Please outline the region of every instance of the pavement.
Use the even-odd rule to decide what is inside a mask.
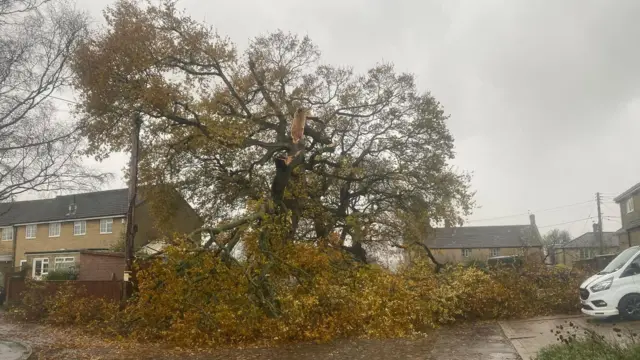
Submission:
[[[440,328],[436,333],[433,346],[428,356],[423,358],[427,359],[450,360],[516,360],[520,359],[516,350],[508,339],[505,337],[501,328],[496,322],[483,322],[485,323],[465,324]]]
[[[25,360],[29,358],[31,354],[31,350],[29,346],[26,345],[19,342],[10,341],[6,340],[0,340],[0,360]]]
[[[630,322],[615,318],[600,320],[580,315],[578,316],[565,316],[543,317],[524,320],[510,321],[502,321],[498,323],[507,338],[523,360],[534,359],[539,350],[547,346],[559,343],[558,337],[574,333],[579,336],[583,334],[585,329],[590,329],[612,341],[624,341],[629,338],[624,335],[636,332],[640,333],[640,321]]]

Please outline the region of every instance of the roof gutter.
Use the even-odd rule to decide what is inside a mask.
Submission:
[[[46,251],[42,251],[26,252],[23,254],[28,255],[42,255],[51,254],[72,253],[80,253],[84,251],[109,251],[109,249],[105,248],[92,248],[88,249],[84,248],[85,249],[65,249]]]
[[[117,214],[113,215],[107,215],[98,217],[82,218],[71,218],[59,219],[37,222],[26,223],[22,223],[11,225],[14,226],[21,226],[30,225],[45,224],[58,222],[62,222],[81,221],[96,220],[112,218],[122,218],[126,217],[126,214]]]
[[[638,183],[613,199],[615,201],[613,202],[619,203],[625,198],[640,190],[640,183]]]
[[[16,266],[15,261],[16,257],[17,239],[17,232],[14,226],[12,229],[13,238],[12,241],[12,266],[15,270]]]

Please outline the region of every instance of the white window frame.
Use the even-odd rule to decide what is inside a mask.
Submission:
[[[86,235],[86,221],[74,221],[73,230],[73,235],[76,236]],[[79,226],[80,230],[81,231],[75,231],[77,230],[77,226]]]
[[[3,227],[2,230],[2,241],[12,241],[13,239],[13,227]]]
[[[581,248],[579,251],[579,258],[582,260],[587,259],[591,259],[595,253],[595,251],[591,249],[587,248]]]
[[[26,266],[27,260],[20,260],[19,264],[20,268],[21,271],[24,267],[25,264]]]
[[[500,248],[491,248],[491,256],[494,257],[499,256],[500,252]]]
[[[28,239],[35,239],[37,235],[37,224],[29,224],[25,226],[25,238]],[[34,233],[30,234],[30,229],[34,230],[32,232]]]
[[[113,233],[113,218],[102,218],[104,219],[100,219],[100,234],[109,234]],[[108,227],[110,224],[111,229],[109,230],[108,231]],[[103,223],[104,225],[104,230],[103,227]]]
[[[61,233],[61,222],[50,222],[49,225],[49,229],[48,233],[49,237],[59,237]],[[57,234],[54,233],[52,236],[52,229],[56,227],[54,226],[57,225]]]
[[[634,211],[634,199],[635,198],[631,197],[626,201],[626,213],[628,214]]]
[[[65,264],[72,264],[71,268],[75,267],[75,259],[74,257],[70,257],[66,256],[68,257],[55,257],[54,262],[54,270],[63,269],[70,269],[67,267],[63,267],[58,265]]]
[[[32,277],[35,279],[39,279],[44,276],[48,275],[49,271],[49,258],[34,258],[32,262],[33,267],[32,270]],[[40,276],[35,274],[36,270],[36,264],[37,260],[42,262],[41,272]],[[47,265],[47,270],[46,272],[42,271],[44,270],[44,266],[45,262]]]
[[[461,250],[462,252],[462,257],[467,258],[471,256],[471,254],[472,250],[467,248],[465,248]]]

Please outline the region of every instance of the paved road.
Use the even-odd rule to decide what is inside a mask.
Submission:
[[[90,359],[113,360],[133,359],[148,360],[176,360],[180,359],[207,360],[264,360],[272,359],[285,360],[293,359],[324,360],[332,359],[339,360],[470,360],[519,360],[517,352],[496,322],[476,323],[465,323],[454,326],[440,328],[431,332],[427,336],[410,339],[365,340],[361,339],[340,340],[324,344],[293,344],[270,348],[224,349],[205,352],[185,351],[167,348],[157,344],[150,348],[147,343],[120,347],[111,342],[84,333],[79,329],[52,328],[45,325],[15,323],[0,313],[0,338],[10,338],[22,341],[33,346],[35,357],[50,359]]]
[[[584,333],[584,329],[591,329],[611,340],[620,341],[614,329],[620,329],[622,334],[636,332],[640,333],[640,322],[630,322],[620,321],[619,319],[597,320],[583,316],[557,316],[515,321],[504,321],[499,323],[505,335],[510,341],[521,357],[525,360],[534,359],[538,351],[544,347],[558,343],[558,330],[563,337],[569,332]]]

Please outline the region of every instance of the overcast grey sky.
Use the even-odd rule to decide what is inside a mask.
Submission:
[[[206,1],[186,0],[178,3],[196,19],[207,22],[242,46],[252,37],[278,29],[309,35],[322,49],[324,61],[338,65],[349,65],[363,71],[381,60],[393,62],[398,70],[415,73],[421,88],[432,92],[451,116],[449,126],[456,140],[457,156],[455,166],[474,173],[472,182],[479,207],[469,219],[469,225],[513,224],[527,223],[527,211],[534,211],[542,233],[552,229],[554,224],[573,222],[556,227],[571,231],[574,237],[590,229],[593,219],[579,220],[596,215],[594,198],[597,191],[607,194],[603,207],[605,230],[618,230],[620,212],[611,199],[640,180],[640,48],[640,0],[417,0],[413,1],[351,0],[302,1],[298,0],[262,0]],[[101,11],[110,1],[81,1],[79,7],[87,10],[98,22],[102,22]],[[127,157],[117,156],[101,166],[120,175]],[[539,210],[581,203],[551,211]],[[124,186],[119,179],[111,187]],[[514,214],[524,215],[493,219]]]

